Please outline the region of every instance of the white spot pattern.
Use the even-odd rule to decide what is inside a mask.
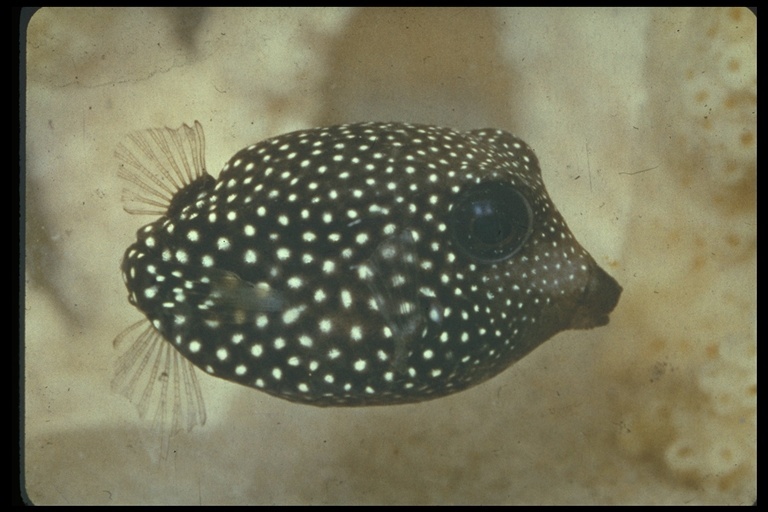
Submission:
[[[139,230],[137,242],[126,251],[122,272],[130,297],[165,338],[173,341],[181,353],[210,373],[295,401],[327,405],[389,404],[423,400],[455,392],[490,378],[566,325],[545,316],[552,306],[579,303],[594,279],[596,263],[576,241],[547,195],[534,153],[520,140],[501,130],[479,130],[463,133],[443,128],[397,123],[367,123],[294,132],[247,147],[230,160],[217,179],[203,184],[170,214]],[[458,195],[473,185],[492,180],[511,184],[526,198],[534,223],[524,249],[503,261],[479,263],[454,238],[448,218]],[[614,307],[611,303],[600,310],[582,312],[584,325],[595,324]],[[603,277],[606,293],[618,293]],[[540,328],[545,319],[552,328]]]

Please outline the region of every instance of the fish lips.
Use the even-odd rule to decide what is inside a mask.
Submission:
[[[616,280],[595,263],[591,267],[589,278],[581,297],[575,305],[576,307],[569,326],[570,329],[589,329],[609,324],[609,315],[617,305],[623,289]]]

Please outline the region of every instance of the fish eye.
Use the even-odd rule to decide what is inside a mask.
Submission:
[[[532,230],[532,211],[526,198],[511,184],[499,181],[491,181],[472,185],[459,193],[449,214],[449,227],[453,242],[468,256],[481,262],[489,263],[502,261],[512,256],[524,245]]]

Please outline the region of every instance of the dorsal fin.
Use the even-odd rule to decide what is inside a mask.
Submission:
[[[118,175],[127,184],[123,191],[122,200],[125,211],[132,214],[164,215],[176,193],[202,177],[208,176],[205,163],[205,141],[202,125],[196,120],[193,127],[185,124],[176,129],[166,128],[154,128],[131,133],[116,147],[115,156],[121,161]]]

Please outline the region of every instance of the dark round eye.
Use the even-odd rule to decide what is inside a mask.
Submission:
[[[508,183],[497,181],[492,181],[473,185],[460,192],[455,201],[449,215],[449,227],[452,239],[463,252],[474,259],[488,263],[501,261],[510,257],[520,249],[530,234],[532,227],[532,212],[527,200],[515,187]]]

